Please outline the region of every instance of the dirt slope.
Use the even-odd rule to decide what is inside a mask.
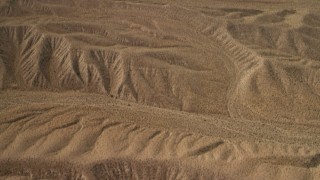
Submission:
[[[316,1],[180,1],[151,1],[65,0],[61,1],[41,0],[0,0],[0,178],[33,179],[45,178],[62,179],[272,179],[320,179],[320,174],[320,4]]]

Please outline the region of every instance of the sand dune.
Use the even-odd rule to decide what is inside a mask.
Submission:
[[[320,132],[320,61],[320,4],[315,1],[196,1],[118,1],[98,0],[92,1],[8,0],[0,0],[0,178],[7,179],[211,179],[320,179],[320,173]]]

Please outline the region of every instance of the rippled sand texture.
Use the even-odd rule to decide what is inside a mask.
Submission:
[[[233,1],[204,0],[196,1],[145,0],[139,1],[77,0],[0,0],[0,179],[198,179],[320,179],[320,1]]]

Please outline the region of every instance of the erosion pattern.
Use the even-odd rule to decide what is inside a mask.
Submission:
[[[42,0],[0,0],[0,171],[0,177],[76,179],[253,179],[259,178],[274,179],[320,179],[320,122],[320,4],[315,2],[301,3],[286,1],[257,1],[254,6],[247,2],[225,1],[196,2],[136,1],[109,1],[105,0],[85,1],[62,0],[58,1]]]

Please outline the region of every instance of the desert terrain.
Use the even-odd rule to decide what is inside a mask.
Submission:
[[[312,0],[119,0],[0,0],[0,179],[76,179],[80,180],[111,179],[227,179],[261,179],[320,180],[320,1]]]

